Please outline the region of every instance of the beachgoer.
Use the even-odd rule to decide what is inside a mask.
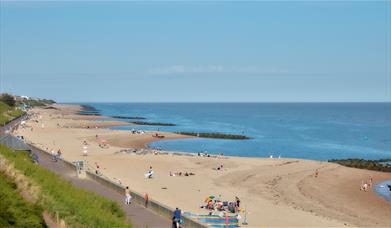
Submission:
[[[55,151],[52,149],[51,152],[52,157],[52,161],[57,162],[57,159]]]
[[[147,192],[144,196],[145,206],[146,209],[148,207],[149,197]]]
[[[319,173],[319,170],[317,168],[315,172],[315,177],[318,177]]]
[[[173,225],[177,228],[179,228],[179,226],[181,219],[181,210],[177,208],[176,209],[174,212],[173,219]]]
[[[149,173],[148,178],[152,178],[153,170],[152,171],[152,166],[150,166],[148,173],[148,175]]]
[[[368,186],[371,187],[372,187],[373,183],[373,179],[371,175],[368,182]]]
[[[38,155],[34,153],[32,156],[33,162],[37,164],[39,164],[39,156]]]
[[[240,200],[236,195],[235,197],[236,205],[239,209],[240,205]]]
[[[61,158],[62,153],[60,149],[58,149],[56,157],[56,161],[60,158]]]
[[[131,204],[131,198],[130,191],[128,186],[126,186],[125,191],[125,204]]]

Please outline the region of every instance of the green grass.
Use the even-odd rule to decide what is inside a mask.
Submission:
[[[2,126],[10,121],[15,118],[20,116],[24,114],[25,113],[21,110],[13,107],[11,107],[6,104],[2,102],[0,102],[0,126]]]
[[[334,160],[329,160],[329,162],[337,163],[344,166],[362,169],[372,170],[386,172],[391,172],[391,165],[387,165],[381,164],[381,162],[390,161],[391,161],[391,159],[372,160],[356,159],[342,159],[336,160],[338,159],[332,159]]]
[[[22,101],[18,102],[17,103],[17,104],[21,104],[22,103],[30,107],[39,107],[49,105],[56,103],[55,101],[46,99],[35,100],[31,99],[23,99]]]
[[[39,186],[41,190],[41,195],[40,204],[44,209],[53,214],[58,212],[60,217],[65,221],[68,226],[75,227],[132,227],[126,222],[125,215],[123,211],[116,202],[109,200],[94,193],[76,187],[69,182],[63,179],[57,175],[37,165],[32,163],[27,153],[21,152],[15,152],[0,145],[0,153],[4,155],[8,161],[14,163],[15,168],[20,171],[35,184]]]
[[[226,139],[241,140],[250,139],[248,136],[231,134],[217,133],[204,133],[186,132],[175,132],[178,134],[193,136],[197,137],[208,138]]]
[[[42,209],[39,205],[31,203],[25,200],[20,194],[14,181],[10,178],[0,171],[0,227],[46,227],[45,223],[42,217]]]

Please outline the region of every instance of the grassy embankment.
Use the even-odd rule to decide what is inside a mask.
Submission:
[[[344,166],[355,168],[371,170],[386,172],[391,172],[391,165],[386,165],[381,163],[383,162],[387,162],[391,161],[391,159],[372,160],[356,159],[332,159],[334,160],[329,160],[329,162],[337,163]]]
[[[43,209],[47,211],[53,216],[57,213],[62,220],[70,227],[131,227],[131,225],[127,222],[123,211],[116,202],[111,201],[92,192],[81,189],[76,187],[66,180],[36,164],[32,163],[31,159],[27,153],[21,152],[16,152],[0,145],[0,155],[4,156],[8,164],[13,164],[14,169],[22,173],[29,181],[29,185],[36,186],[40,190],[38,194],[40,199],[37,202]],[[21,205],[15,205],[15,210],[19,210]]]
[[[28,202],[20,195],[20,191],[14,181],[14,180],[7,176],[1,171],[0,172],[0,227],[46,227],[45,223],[42,217],[42,207],[35,203]]]
[[[34,99],[23,99],[22,101],[18,102],[15,103],[18,105],[23,104],[29,107],[40,107],[55,104],[53,103],[57,103],[53,100],[47,99],[38,99],[40,100]]]
[[[175,132],[178,134],[193,136],[197,137],[208,138],[225,139],[242,140],[250,139],[250,137],[242,135],[229,134],[219,133],[204,133],[186,132]]]
[[[25,113],[21,110],[14,107],[11,107],[4,103],[0,101],[0,126],[3,126],[10,121],[15,118],[20,116],[24,114]]]

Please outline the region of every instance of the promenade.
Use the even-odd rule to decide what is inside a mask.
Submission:
[[[103,185],[91,179],[87,178],[78,178],[76,175],[76,170],[70,168],[66,163],[59,159],[58,162],[53,162],[50,155],[42,151],[35,148],[31,148],[32,152],[39,156],[39,164],[49,170],[59,175],[63,178],[71,182],[76,186],[87,190],[92,191],[102,196],[112,200],[118,202],[125,212],[127,219],[130,219],[133,226],[136,227],[142,228],[146,227],[151,228],[162,228],[171,227],[171,221],[138,204],[134,203],[130,205],[124,205],[124,196],[115,191],[110,188]],[[0,128],[0,137],[5,134],[6,129],[8,129],[17,124],[22,119],[17,119],[19,120],[12,121],[5,126]]]

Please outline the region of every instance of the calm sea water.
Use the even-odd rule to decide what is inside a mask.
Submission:
[[[387,181],[382,182],[376,185],[374,189],[374,191],[384,198],[390,203],[391,203],[391,192],[388,187],[388,185],[391,185],[391,180],[387,180]]]
[[[149,147],[160,147],[166,150],[195,152],[204,151],[211,153],[223,153],[227,155],[262,157],[275,156],[322,160],[342,158],[353,158],[376,159],[391,157],[391,103],[85,103],[101,111],[102,115],[142,116],[148,119],[145,121],[174,123],[178,125],[173,127],[142,126],[132,127],[137,129],[169,131],[214,132],[237,134],[244,134],[253,138],[249,140],[195,139],[183,139],[162,141],[151,143]],[[116,129],[130,129],[130,127],[116,127]]]

